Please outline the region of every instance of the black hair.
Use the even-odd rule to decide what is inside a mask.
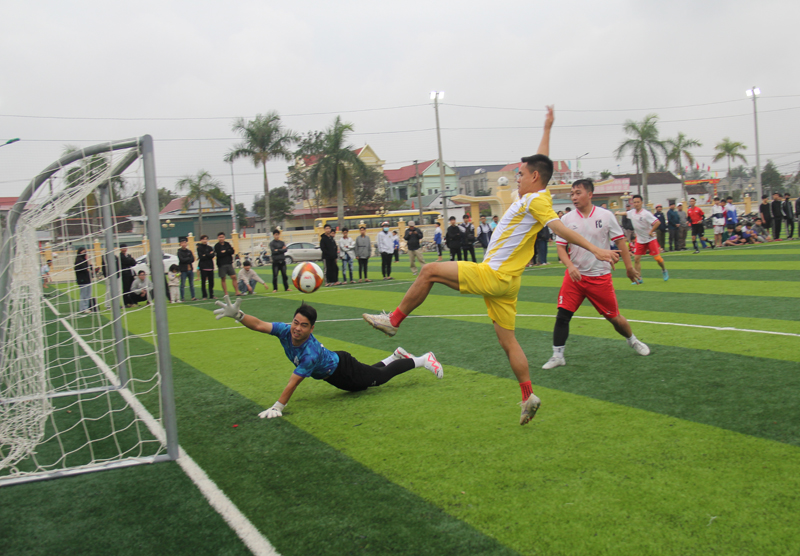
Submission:
[[[142,274],[146,274],[146,271],[142,270],[141,270],[136,274],[138,275]]]
[[[129,247],[126,245],[128,244],[123,243],[119,245],[120,249]]]
[[[734,199],[730,196],[726,198],[726,201],[731,201]]]
[[[225,232],[219,232],[217,235],[218,238],[220,235],[224,235],[222,236],[226,235]]]
[[[182,237],[179,237],[179,243],[184,241],[188,241],[188,238],[184,236],[180,236]]]
[[[199,239],[201,240],[209,238],[208,237],[208,236],[204,234],[202,235],[201,235]]]
[[[763,199],[761,200],[765,199],[768,199],[768,195],[767,194],[763,194],[761,198]]]
[[[323,229],[328,228],[332,228],[331,225],[326,223],[323,228]]]
[[[307,318],[313,328],[317,318],[317,313],[315,309],[311,306],[307,304],[303,303],[300,307],[297,308],[294,314],[295,315],[299,314]]]
[[[718,197],[714,197],[714,201],[718,201],[721,199]]]
[[[692,198],[689,199],[692,200],[696,201],[696,198],[692,197]]]
[[[350,231],[347,229],[349,228],[344,228],[340,231],[342,231],[342,233]]]
[[[243,266],[251,266],[251,261],[247,260],[246,259],[243,263]]]
[[[169,267],[169,271],[172,272],[180,271],[179,270],[179,266],[175,264],[173,264]]]
[[[631,198],[632,200],[637,198],[641,200],[643,200],[643,198],[642,196],[638,194],[634,194]]]
[[[584,179],[580,179],[573,182],[572,185],[573,188],[579,186],[583,187],[587,192],[592,193],[594,192],[594,184],[592,179],[588,178]]]
[[[669,206],[672,206],[676,204],[674,200],[670,200],[669,202]]]
[[[281,232],[280,230],[276,228],[272,232],[273,235],[277,233],[279,234]]]
[[[552,160],[549,157],[539,154],[521,158],[521,162],[526,163],[530,172],[537,171],[540,175],[544,184],[547,185],[553,175],[554,167]]]

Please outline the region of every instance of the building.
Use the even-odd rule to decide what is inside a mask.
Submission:
[[[204,234],[214,238],[219,232],[224,232],[229,238],[233,230],[233,220],[230,207],[213,198],[202,196],[200,202],[195,200],[184,206],[185,196],[174,199],[158,214],[162,229],[162,239],[170,243],[177,243],[179,237],[188,236],[190,232],[197,239]],[[132,233],[146,235],[146,216],[132,216],[128,218],[133,222]],[[202,211],[202,223],[200,217]]]
[[[443,215],[444,203],[444,196],[440,193],[429,195],[421,197],[422,211],[438,211]],[[447,201],[448,216],[455,216],[460,222],[463,217],[464,213],[469,211],[469,204],[460,204],[453,202],[452,198],[448,198]],[[399,208],[399,210],[418,210],[417,197],[412,197],[404,202]]]
[[[501,172],[506,165],[482,165],[480,166],[470,166],[454,167],[453,170],[459,175],[459,180],[458,193],[470,196],[476,196],[492,194],[497,185],[497,179],[502,175]]]
[[[657,205],[668,206],[669,201],[678,201],[684,198],[683,185],[682,181],[671,172],[653,172],[647,174],[648,204]],[[641,179],[641,174],[621,174],[612,176],[616,179],[628,179],[631,191],[631,195],[640,193]],[[644,192],[642,189],[641,193],[644,197]]]
[[[417,173],[419,173],[419,179],[422,195],[426,196],[441,193],[441,180],[438,160],[434,159],[413,164],[397,169],[384,170],[384,175],[386,179],[386,195],[388,200],[399,200],[403,201],[416,196]],[[453,192],[457,191],[459,178],[455,170],[444,163],[445,187]]]

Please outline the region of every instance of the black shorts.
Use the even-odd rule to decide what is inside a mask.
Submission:
[[[377,363],[378,367],[367,365],[356,360],[350,353],[343,351],[335,351],[339,357],[339,363],[334,372],[324,380],[333,386],[345,391],[354,392],[362,391],[374,386],[380,386],[395,376],[414,368],[414,359],[406,359],[393,362],[388,366]]]
[[[704,227],[703,223],[700,223],[696,224],[692,224],[691,227],[691,234],[694,236],[704,236]]]

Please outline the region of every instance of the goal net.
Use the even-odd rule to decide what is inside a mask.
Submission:
[[[0,486],[28,481],[177,458],[178,449],[171,372],[157,192],[151,136],[72,150],[35,177],[7,216],[0,251]],[[122,206],[121,192],[138,188],[146,224],[138,227],[116,209]],[[150,279],[134,291],[133,273],[143,268]],[[135,261],[146,255],[135,267],[128,264],[132,255]],[[126,243],[128,252],[122,258],[120,246]]]

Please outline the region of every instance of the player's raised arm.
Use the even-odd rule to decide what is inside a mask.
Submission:
[[[545,120],[543,133],[537,154],[541,154],[549,157],[550,138],[550,134],[554,119],[554,109],[552,104],[546,107],[547,111]]]
[[[252,316],[247,315],[240,310],[241,298],[232,304],[228,295],[224,297],[224,301],[216,301],[216,304],[220,309],[213,310],[217,320],[225,317],[232,318],[252,330],[268,334],[272,332],[272,323],[262,321]]]
[[[562,221],[557,219],[546,223],[554,233],[569,243],[580,246],[593,254],[599,260],[608,262],[614,265],[619,259],[619,252],[605,249],[600,249],[588,241],[581,235],[565,226]]]

